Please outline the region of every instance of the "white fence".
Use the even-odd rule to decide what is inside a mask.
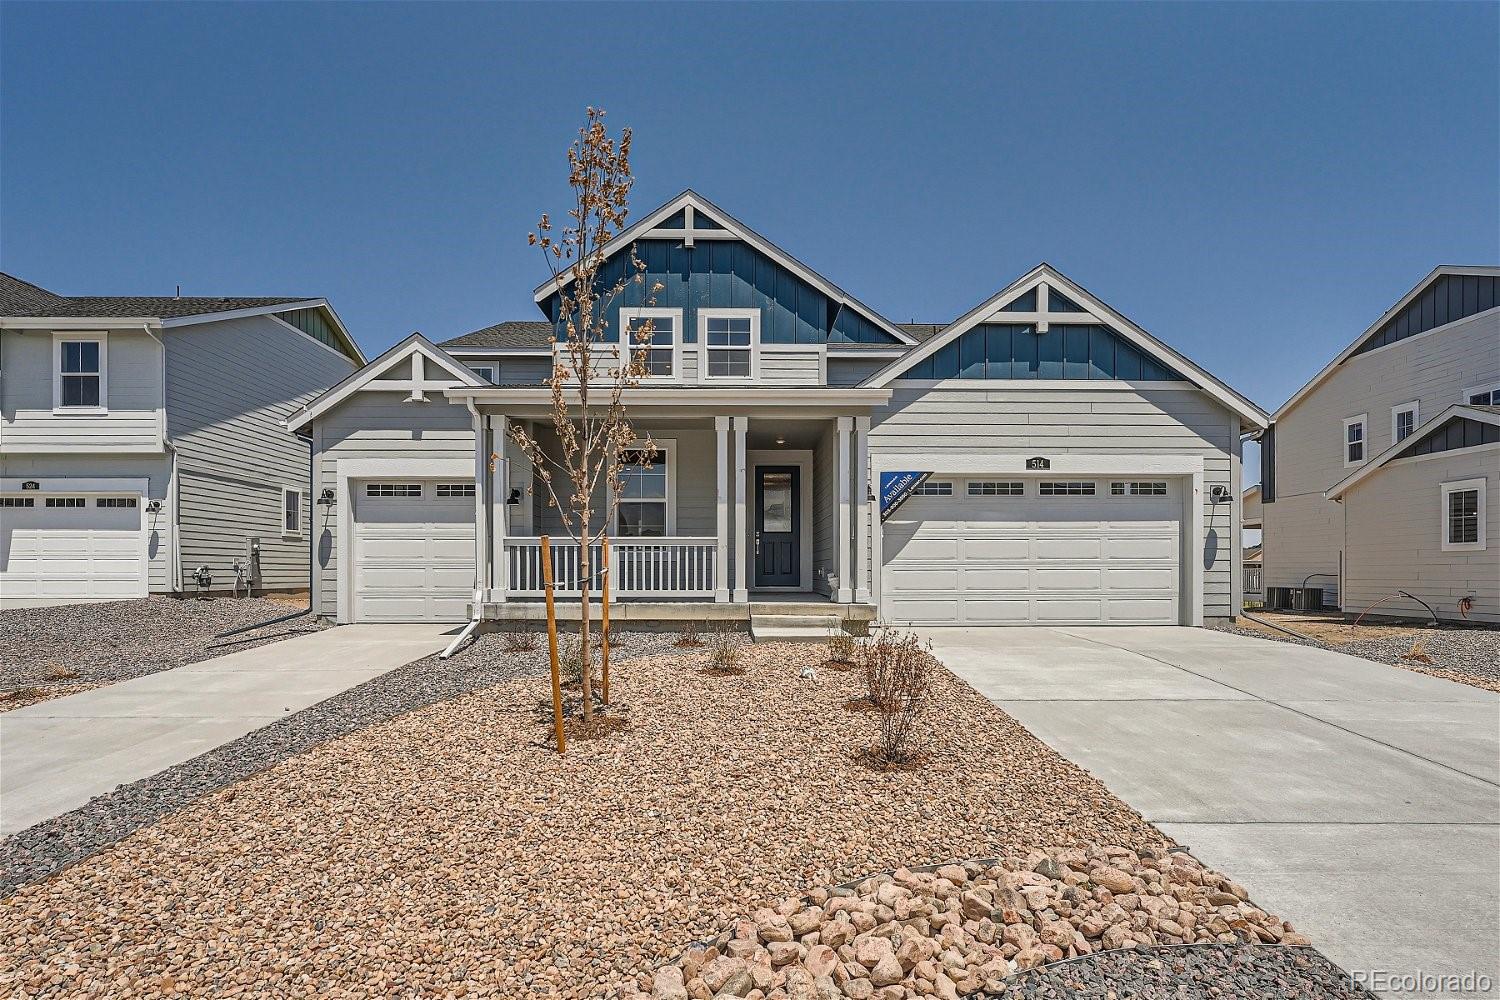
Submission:
[[[610,556],[611,595],[621,597],[661,597],[711,596],[715,593],[717,543],[715,538],[691,537],[611,539]],[[518,596],[542,596],[544,592],[540,538],[510,538],[505,543],[508,571],[507,594]],[[580,545],[568,540],[553,540],[550,545],[555,595],[577,595],[582,577]],[[602,545],[593,545],[590,554],[590,589],[596,595],[602,587]]]

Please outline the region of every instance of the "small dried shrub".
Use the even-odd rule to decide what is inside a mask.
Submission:
[[[685,620],[678,628],[675,646],[685,648],[695,648],[703,645],[700,623],[695,620]]]
[[[845,622],[831,631],[827,646],[827,664],[832,667],[848,669],[857,664],[859,655],[858,641],[848,629],[849,622]]]
[[[503,633],[502,647],[505,652],[510,653],[530,652],[536,649],[538,641],[536,632],[524,629],[523,630]]]
[[[708,635],[709,667],[712,671],[723,673],[743,673],[744,669],[741,664],[743,651],[738,633],[730,622],[715,622]]]
[[[924,644],[915,634],[882,630],[864,642],[861,661],[868,697],[878,714],[879,745],[876,752],[884,762],[891,765],[902,765],[912,762],[915,757],[912,739],[917,719],[925,707],[930,693],[932,664],[929,644]]]
[[[1402,659],[1430,665],[1433,663],[1432,657],[1427,654],[1424,640],[1418,639],[1413,644],[1410,650],[1405,654],[1403,654]]]
[[[560,636],[558,656],[561,675],[564,683],[571,685],[582,685],[584,671],[584,661],[581,637],[575,636]],[[596,640],[591,651],[595,654],[593,658],[597,660],[599,647]]]
[[[67,667],[59,666],[54,664],[48,669],[44,675],[45,680],[66,680],[80,677],[79,671]]]

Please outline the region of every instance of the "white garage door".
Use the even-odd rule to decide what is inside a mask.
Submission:
[[[77,494],[27,494],[0,496],[0,606],[19,607],[129,599],[146,596],[148,578],[142,502],[139,495],[100,496]]]
[[[475,574],[475,502],[473,481],[423,480],[359,481],[353,489],[355,514],[353,577],[355,621],[374,622],[465,621]]]
[[[881,615],[889,622],[911,624],[1178,624],[1182,487],[1175,480],[1043,479],[1015,477],[961,478],[933,476],[883,525]]]

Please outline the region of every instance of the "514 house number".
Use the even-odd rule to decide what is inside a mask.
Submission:
[[[1046,470],[1050,469],[1050,459],[1043,457],[1033,457],[1026,460],[1025,466],[1028,471],[1042,470]]]

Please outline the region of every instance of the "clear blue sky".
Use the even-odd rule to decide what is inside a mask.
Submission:
[[[1435,264],[1500,262],[1500,4],[902,6],[50,5],[0,4],[0,268],[63,293],[326,295],[371,356],[414,329],[440,340],[503,319],[538,318],[529,294],[544,272],[524,237],[542,210],[561,214],[566,194],[563,152],[590,102],[636,130],[636,209],[643,211],[690,185],[894,320],[948,321],[1044,259],[1268,408],[1278,404]]]

